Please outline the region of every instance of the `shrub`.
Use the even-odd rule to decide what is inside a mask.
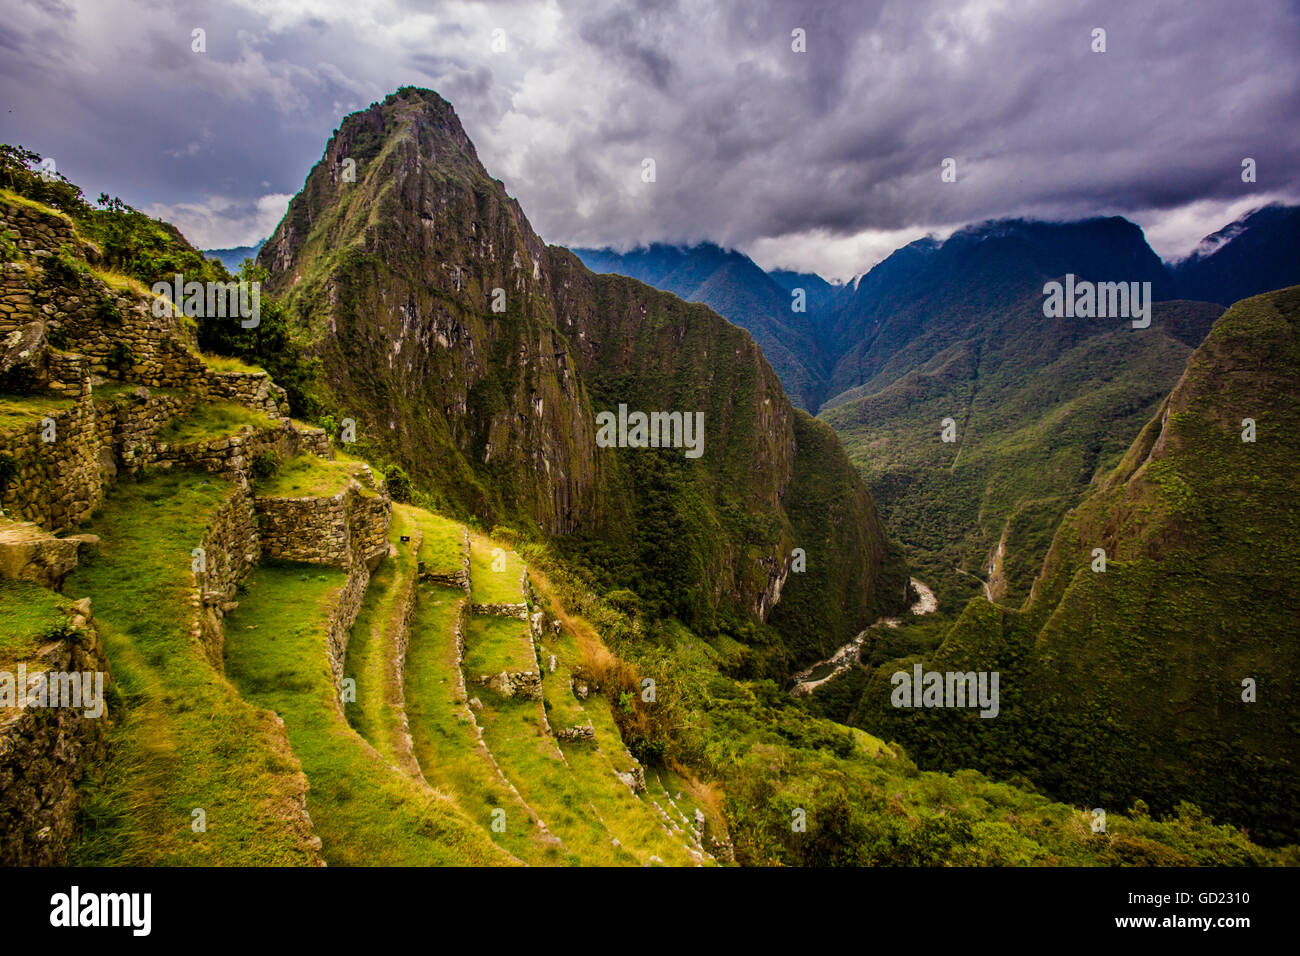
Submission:
[[[61,326],[52,325],[47,327],[46,334],[46,338],[50,345],[57,349],[63,350],[67,349],[70,343],[70,338],[68,330]]]
[[[55,284],[72,287],[79,287],[84,269],[83,265],[77,258],[71,247],[64,245],[57,254],[46,259],[44,267],[47,278]]]
[[[402,468],[395,464],[390,464],[384,470],[383,476],[390,496],[394,502],[405,503],[411,501],[411,486],[410,479]]]
[[[99,298],[97,309],[97,318],[107,322],[120,323],[122,319],[122,314],[118,306],[116,298],[109,293],[102,293]]]
[[[271,477],[278,471],[281,465],[280,459],[273,452],[263,452],[253,457],[250,466],[250,471],[254,480],[263,480]]]

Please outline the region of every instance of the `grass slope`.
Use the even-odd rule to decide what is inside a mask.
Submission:
[[[190,550],[201,540],[207,522],[230,491],[230,485],[209,476],[169,471],[134,482],[120,480],[105,501],[103,512],[84,529],[100,535],[102,544],[65,579],[66,594],[90,597],[116,682],[108,761],[97,782],[89,785],[79,838],[70,858],[75,865],[303,865],[317,860],[297,807],[303,785],[300,767],[272,714],[244,701],[212,665],[190,632],[191,594]],[[206,812],[206,833],[192,830],[194,808]]]
[[[262,566],[251,576],[239,609],[227,619],[226,669],[247,698],[280,714],[310,783],[308,808],[329,865],[499,865],[511,862],[446,796],[420,784],[391,766],[348,725],[339,707],[327,657],[326,620],[344,580],[343,572],[311,566]]]

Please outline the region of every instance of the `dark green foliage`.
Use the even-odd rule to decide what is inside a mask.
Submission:
[[[6,455],[0,455],[0,494],[3,494],[8,488],[10,484],[16,477],[18,473],[18,466],[17,462],[13,457]]]
[[[391,464],[385,467],[383,474],[388,492],[393,501],[402,503],[411,501],[412,490],[410,480],[405,471],[399,465]]]
[[[109,293],[104,293],[99,297],[96,316],[103,322],[117,324],[121,322],[122,315],[114,296]]]
[[[253,457],[250,466],[250,470],[252,477],[255,481],[268,479],[276,473],[282,465],[278,456],[271,452],[262,452]]]
[[[236,357],[264,368],[287,393],[292,413],[297,417],[314,418],[321,414],[321,403],[317,396],[318,362],[296,343],[292,333],[293,320],[285,303],[262,290],[260,302],[259,325],[245,329],[241,322],[225,318],[200,319],[198,336],[200,348],[219,354]],[[248,259],[237,275],[240,281],[266,283],[266,270]]]
[[[1190,360],[1178,386],[1113,471],[1061,522],[1035,584],[1034,597],[1020,612],[972,601],[938,649],[924,657],[927,670],[998,670],[1001,675],[1001,714],[989,721],[969,712],[893,709],[889,704],[889,672],[910,667],[910,659],[886,663],[874,672],[856,711],[859,725],[897,736],[924,765],[947,768],[974,766],[995,775],[1024,774],[1054,797],[1106,807],[1127,806],[1140,797],[1159,815],[1173,812],[1188,799],[1220,820],[1247,827],[1262,842],[1294,841],[1299,836],[1294,807],[1300,803],[1297,684],[1300,656],[1294,623],[1300,613],[1294,576],[1300,561],[1294,529],[1300,525],[1294,488],[1297,459],[1292,436],[1300,432],[1300,293],[1299,287],[1244,300],[1225,313]],[[1243,417],[1258,422],[1257,442],[1241,441]],[[1257,682],[1258,701],[1242,700],[1244,678]],[[1092,570],[1094,547],[1108,555],[1105,573]]]
[[[116,342],[110,350],[107,360],[108,367],[117,371],[122,371],[133,364],[134,358],[132,351],[125,342]]]
[[[57,254],[46,259],[44,267],[48,281],[63,286],[73,289],[79,288],[86,272],[86,268],[83,262],[79,259],[71,248],[63,245]]]

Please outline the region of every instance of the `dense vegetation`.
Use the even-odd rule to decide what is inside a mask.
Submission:
[[[978,330],[875,393],[852,395],[820,416],[840,434],[851,459],[866,478],[891,530],[906,545],[917,574],[934,588],[942,606],[959,606],[980,589],[977,578],[987,579],[996,599],[1013,607],[1023,603],[1058,522],[1097,476],[1115,466],[1129,442],[1178,380],[1189,354],[1222,310],[1208,303],[1157,303],[1150,328],[1139,330],[1108,320],[1049,320],[1042,317],[1040,297],[1030,297],[989,317]],[[955,441],[943,442],[943,420],[951,418]]]
[[[859,724],[898,737],[924,765],[949,768],[975,766],[1001,776],[1024,775],[1057,797],[1108,807],[1143,799],[1154,812],[1169,812],[1185,799],[1269,842],[1295,841],[1297,789],[1296,674],[1300,671],[1294,570],[1300,563],[1293,531],[1300,523],[1293,491],[1300,382],[1300,289],[1294,288],[1241,301],[1226,313],[1191,359],[1177,387],[1116,467],[1060,525],[1025,608],[1016,612],[978,599],[969,605],[938,650],[923,657],[926,669],[1001,671],[1002,713],[994,720],[944,710],[896,710],[889,706],[889,674],[912,666],[913,657],[876,668],[856,711]],[[1244,418],[1257,422],[1257,441],[1242,441]],[[1257,700],[1244,699],[1246,679],[1254,681]],[[1095,570],[1097,547],[1105,550],[1105,571]]]

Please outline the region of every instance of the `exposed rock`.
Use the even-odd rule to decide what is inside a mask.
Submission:
[[[63,579],[77,564],[78,541],[58,538],[30,522],[17,522],[0,516],[0,578],[33,582],[55,590],[61,586]]]

